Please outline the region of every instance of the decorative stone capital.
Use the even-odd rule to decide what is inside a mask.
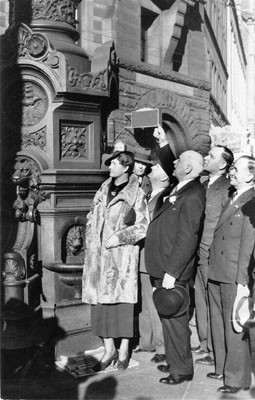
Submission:
[[[25,263],[22,257],[19,253],[15,252],[10,252],[12,253],[5,253],[4,256],[4,270],[3,274],[4,280],[7,283],[24,280],[26,272],[25,267]]]

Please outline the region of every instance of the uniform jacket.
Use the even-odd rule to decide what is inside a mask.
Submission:
[[[163,278],[165,272],[179,280],[187,280],[192,276],[194,261],[196,254],[198,243],[201,236],[202,225],[204,216],[205,198],[205,190],[198,178],[189,182],[174,194],[176,201],[172,205],[168,198],[160,209],[155,214],[149,226],[145,241],[145,261],[147,270],[152,277],[159,278]]]
[[[211,185],[207,188],[206,193],[206,200],[205,215],[204,226],[201,241],[199,248],[199,264],[207,266],[209,262],[209,249],[212,242],[213,241],[214,231],[220,216],[223,207],[228,199],[229,195],[230,182],[223,174]],[[206,187],[209,181],[202,182]]]
[[[108,190],[111,178],[106,180],[96,194],[93,200],[90,211],[87,218],[86,233],[86,244],[82,286],[82,300],[86,303],[94,304],[101,303],[111,304],[116,303],[135,303],[137,300],[137,285],[139,246],[137,242],[145,237],[149,221],[149,216],[145,194],[139,186],[138,180],[136,176],[132,174],[127,185],[107,205],[107,198]],[[106,249],[105,242],[113,235],[117,236],[119,245],[114,248]],[[125,223],[126,218],[132,207],[135,211],[135,220],[133,224],[129,226]]]
[[[255,194],[254,187],[239,196],[231,205],[229,200],[223,209],[219,220],[215,229],[214,238],[210,250],[210,261],[208,278],[215,281],[227,283],[239,283],[243,285],[248,284],[249,278],[249,267],[252,256],[255,237],[255,228],[250,217],[246,211]]]

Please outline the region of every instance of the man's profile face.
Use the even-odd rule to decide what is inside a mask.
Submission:
[[[219,147],[214,147],[210,150],[208,155],[204,157],[204,171],[209,173],[210,174],[216,173],[221,171],[221,168],[222,164],[224,161],[222,157],[223,149]]]
[[[234,165],[233,178],[231,182],[231,184],[232,184],[238,188],[242,187],[248,184],[249,184],[250,176],[250,172],[248,166],[248,160],[243,158],[241,158],[237,160]]]
[[[186,170],[187,162],[187,157],[184,151],[179,157],[179,158],[174,161],[174,167],[173,176],[174,176],[179,180],[186,175],[185,170]]]

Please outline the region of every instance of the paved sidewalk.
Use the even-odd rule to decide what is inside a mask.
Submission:
[[[165,375],[158,371],[155,364],[150,361],[154,353],[135,353],[132,358],[140,363],[139,365],[122,372],[117,371],[97,374],[92,376],[77,379],[68,374],[66,371],[57,369],[47,376],[40,379],[12,379],[2,382],[2,398],[10,400],[16,399],[47,400],[130,400],[195,400],[242,399],[255,399],[255,382],[253,377],[252,387],[249,391],[241,392],[235,395],[224,395],[216,391],[222,383],[206,377],[206,373],[214,371],[214,367],[195,364],[195,360],[202,356],[194,355],[194,379],[190,382],[185,382],[179,385],[173,386],[159,383],[159,379]],[[198,344],[194,327],[191,327],[192,331],[192,345]]]

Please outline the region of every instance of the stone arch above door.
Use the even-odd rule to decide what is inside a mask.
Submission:
[[[167,138],[171,147],[176,155],[177,156],[182,152],[188,149],[193,149],[204,153],[204,147],[209,147],[209,136],[199,134],[198,122],[194,118],[192,112],[183,99],[174,93],[166,90],[153,89],[144,94],[137,102],[135,108],[136,110],[147,107],[154,108],[161,108],[162,112],[162,119],[164,127],[167,133]]]

